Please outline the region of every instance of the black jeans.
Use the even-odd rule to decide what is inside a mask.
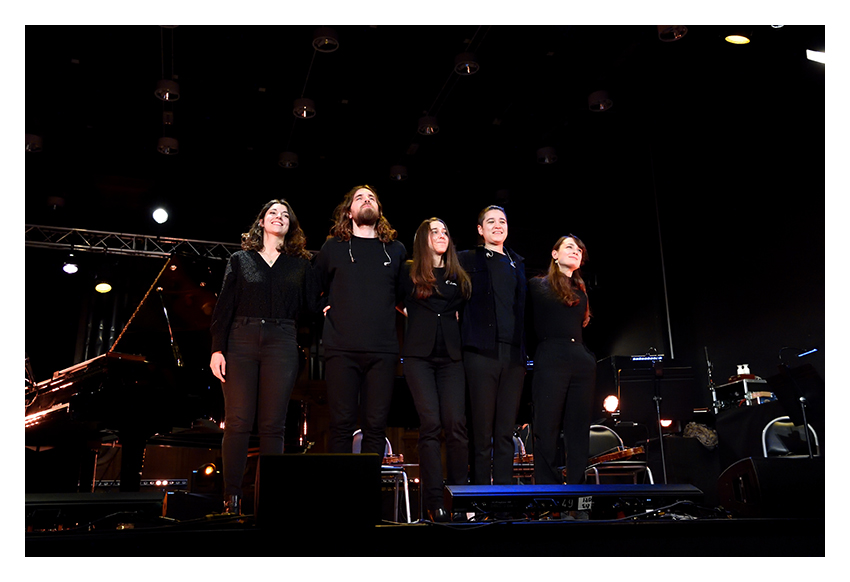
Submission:
[[[440,435],[444,431],[446,444],[446,469],[447,483],[451,485],[465,485],[468,477],[468,442],[465,413],[465,381],[462,361],[452,361],[449,357],[432,358],[404,357],[404,372],[420,421],[418,447],[420,471],[425,509],[433,511],[443,506],[443,478]]]
[[[564,451],[566,459],[566,483],[571,485],[584,483],[588,458],[590,425],[592,418],[592,404],[596,375],[596,358],[583,344],[558,339],[541,341],[535,353],[532,386],[535,484],[556,484],[565,483],[559,468],[558,442],[561,429],[564,435]]]
[[[513,476],[514,445],[513,438],[522,392],[525,367],[513,353],[518,349],[501,343],[501,353],[490,357],[470,351],[464,351],[464,367],[470,394],[473,458],[473,483],[477,485],[510,484]]]
[[[261,454],[283,453],[285,423],[288,406],[298,371],[298,352],[294,322],[290,320],[237,317],[231,327],[226,354],[226,380],[222,385],[225,407],[225,425],[222,448],[224,495],[242,495],[241,485],[246,465],[250,436],[256,416]]]
[[[325,371],[330,418],[329,453],[352,453],[353,435],[360,419],[362,435],[361,453],[375,453],[383,457],[386,445],[386,427],[390,408],[398,358],[397,354],[358,352],[334,352],[326,352]]]

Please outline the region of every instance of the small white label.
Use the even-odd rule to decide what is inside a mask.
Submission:
[[[592,504],[592,497],[578,497],[578,511],[590,511]]]

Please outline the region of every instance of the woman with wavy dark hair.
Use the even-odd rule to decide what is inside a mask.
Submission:
[[[242,235],[242,250],[233,254],[228,261],[221,290],[213,314],[211,326],[212,344],[211,371],[221,381],[225,406],[225,427],[222,442],[222,455],[224,482],[224,513],[240,514],[243,475],[246,465],[250,434],[256,416],[261,454],[283,453],[286,415],[299,364],[295,322],[300,312],[317,308],[308,289],[310,255],[305,249],[306,241],[292,207],[285,200],[275,199],[265,204],[247,232]]]
[[[313,272],[317,287],[322,294],[324,320],[322,339],[325,352],[325,371],[330,419],[328,447],[330,453],[351,453],[353,434],[359,422],[362,433],[361,452],[383,455],[386,447],[386,428],[398,362],[399,343],[396,328],[396,306],[401,299],[400,276],[406,257],[406,248],[396,238],[396,232],[383,215],[383,208],[373,187],[363,185],[351,189],[334,211],[331,232],[314,261]]]
[[[558,456],[558,442],[560,431],[564,434],[563,448],[566,459],[566,484],[579,484],[584,481],[588,455],[592,400],[596,375],[596,358],[583,344],[582,329],[591,321],[586,285],[579,270],[588,258],[585,244],[573,234],[559,237],[551,251],[551,259],[547,274],[529,280],[528,291],[530,316],[537,342],[534,358],[534,374],[532,386],[535,483],[544,484],[565,483],[559,467],[563,466]]]
[[[420,421],[418,449],[424,508],[431,521],[448,521],[449,517],[443,505],[443,473],[440,434],[445,433],[446,453],[446,483],[450,485],[466,485],[468,474],[468,443],[465,414],[465,380],[462,357],[458,311],[471,293],[471,280],[461,266],[445,222],[437,217],[423,220],[416,232],[413,245],[413,260],[406,263],[406,275],[403,279],[404,311],[408,319],[402,351],[405,375]]]

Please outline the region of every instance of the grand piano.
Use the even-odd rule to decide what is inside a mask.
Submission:
[[[95,474],[96,452],[109,434],[111,443],[121,447],[120,490],[138,492],[146,442],[152,435],[169,433],[176,427],[189,427],[196,419],[223,420],[223,404],[219,385],[208,369],[210,340],[208,330],[220,280],[202,260],[173,255],[163,262],[155,263],[159,270],[149,287],[136,290],[136,296],[144,292],[141,302],[129,304],[132,313],[117,338],[109,345],[94,346],[103,352],[70,367],[54,372],[51,378],[40,382],[27,381],[25,404],[25,443],[27,447],[27,492],[90,490]],[[53,455],[33,455],[48,450],[54,451]]]

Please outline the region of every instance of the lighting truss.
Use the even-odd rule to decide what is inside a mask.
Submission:
[[[108,232],[47,226],[26,225],[25,246],[44,248],[51,248],[72,251],[95,252],[105,254],[156,257],[167,257],[174,254],[198,256],[206,258],[226,260],[235,252],[241,249],[241,245],[237,243],[227,243],[156,236]]]

